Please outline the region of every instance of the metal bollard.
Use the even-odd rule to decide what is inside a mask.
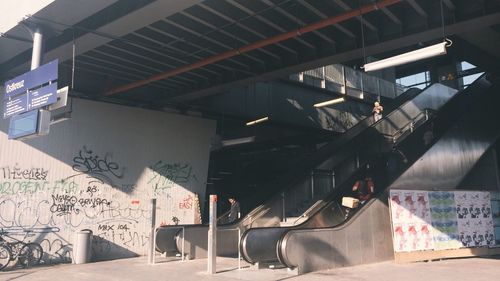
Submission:
[[[155,262],[155,238],[156,234],[155,230],[156,218],[156,199],[151,199],[151,225],[150,236],[149,243],[150,241],[149,250],[149,255],[148,260],[149,264],[154,264]]]
[[[208,242],[208,266],[207,270],[209,274],[216,274],[216,267],[217,245],[217,195],[210,195],[209,210],[209,219]]]

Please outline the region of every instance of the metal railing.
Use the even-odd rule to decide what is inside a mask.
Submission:
[[[181,256],[181,261],[185,261],[185,227],[183,226],[173,226],[170,228],[182,229],[182,239]]]
[[[394,98],[398,96],[407,89],[403,86],[374,76],[368,75],[363,72],[338,64],[335,64],[309,70],[296,74],[290,75],[288,79],[297,81],[314,86],[360,98],[364,98],[364,94],[373,95],[378,97],[382,96],[390,98]]]
[[[410,120],[404,125],[400,128],[393,133],[395,134],[383,134],[384,136],[392,141],[395,144],[400,141],[398,140],[402,137],[409,133],[412,133],[415,129],[419,127],[420,124],[428,120],[434,113],[434,111],[428,109],[424,109],[426,110],[422,111],[416,116]]]
[[[241,250],[240,246],[241,238],[241,229],[239,228],[232,228],[230,229],[219,229],[216,231],[237,231],[238,233],[238,240],[237,244],[238,254],[238,269],[241,269]]]

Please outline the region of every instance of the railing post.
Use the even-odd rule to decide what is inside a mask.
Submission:
[[[241,249],[240,245],[241,241],[241,230],[242,229],[238,228],[238,246],[237,244],[238,250],[238,269],[241,269]]]
[[[342,78],[343,94],[347,94],[347,81],[346,77],[345,66],[342,65]]]
[[[324,89],[326,88],[326,79],[325,68],[323,65],[322,69],[322,73],[321,88]]]
[[[181,260],[184,261],[185,259],[185,229],[186,228],[182,227],[183,238],[182,239],[182,246],[181,253],[182,255]]]
[[[364,99],[364,86],[363,77],[363,73],[360,72],[361,82],[361,94],[360,98],[363,99]]]
[[[286,200],[285,196],[285,192],[282,192],[281,197],[282,195],[282,221],[285,222],[287,221],[286,216],[286,208],[285,204]]]
[[[311,199],[314,199],[315,188],[314,187],[314,170],[311,170],[310,176],[311,188]]]
[[[332,180],[332,192],[335,188],[336,183],[335,180],[335,173],[333,169],[331,174]]]

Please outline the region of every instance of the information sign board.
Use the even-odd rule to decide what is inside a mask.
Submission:
[[[9,100],[4,101],[3,113],[3,117],[4,119],[16,114],[19,114],[27,111],[28,109],[27,99],[27,95],[22,95],[13,98]]]
[[[49,85],[30,92],[28,93],[28,97],[27,102],[28,110],[30,110],[46,106],[57,102],[57,83],[53,83]]]
[[[58,60],[56,59],[35,69],[25,73],[10,80],[4,83],[4,88],[5,94],[3,99],[7,99],[15,96],[19,94],[24,93],[28,90],[51,81],[57,80],[58,76]]]
[[[29,92],[28,94],[19,95],[8,100],[4,100],[4,112],[3,117],[5,118],[31,110],[43,107],[57,102],[57,83],[53,83],[46,86]]]

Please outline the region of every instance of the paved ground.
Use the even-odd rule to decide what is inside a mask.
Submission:
[[[389,262],[318,272],[297,276],[285,269],[272,270],[268,269],[258,269],[242,262],[243,268],[238,271],[238,263],[236,259],[218,258],[217,263],[218,274],[209,276],[206,272],[206,260],[179,261],[160,258],[157,264],[148,266],[146,257],[140,258],[127,259],[78,265],[65,264],[52,266],[40,266],[27,269],[10,269],[0,273],[0,280],[31,281],[73,281],[104,280],[108,281],[141,280],[175,280],[183,281],[206,280],[264,280],[315,281],[319,280],[360,281],[366,280],[379,281],[401,280],[406,281],[428,281],[432,280],[445,281],[487,281],[500,280],[500,258],[474,258],[447,260],[422,263],[397,264]]]

